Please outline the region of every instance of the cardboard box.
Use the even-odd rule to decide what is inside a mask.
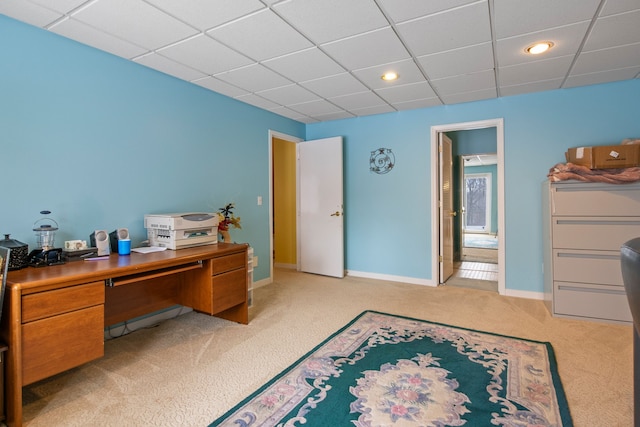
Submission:
[[[630,144],[628,145],[616,145],[604,146],[582,147],[569,148],[565,155],[567,162],[588,167],[592,169],[599,169],[622,168],[635,167],[640,165],[640,144]]]

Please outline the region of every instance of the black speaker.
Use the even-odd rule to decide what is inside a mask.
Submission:
[[[90,243],[91,247],[97,247],[97,255],[99,256],[110,255],[109,235],[106,230],[95,230],[90,236]]]
[[[123,239],[129,239],[129,232],[127,228],[119,228],[109,233],[111,252],[114,253],[118,253],[118,240]]]

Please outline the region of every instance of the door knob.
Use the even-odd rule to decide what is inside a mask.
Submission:
[[[339,217],[341,215],[339,211],[337,211],[332,214],[330,215],[333,216],[337,216]]]
[[[452,217],[456,217],[457,216],[457,212],[456,211],[452,211],[448,214]]]

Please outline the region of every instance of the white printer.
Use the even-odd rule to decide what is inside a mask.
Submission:
[[[174,250],[182,248],[213,244],[217,244],[217,230],[219,219],[217,213],[176,213],[172,214],[149,214],[144,216],[144,225],[146,229],[150,246],[163,247]]]

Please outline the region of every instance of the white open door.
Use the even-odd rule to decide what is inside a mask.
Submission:
[[[440,172],[441,171],[439,179],[440,185],[440,271],[439,283],[445,283],[447,279],[453,275],[453,229],[453,219],[456,214],[453,208],[452,185],[452,141],[443,133],[439,133]]]
[[[298,251],[299,271],[342,278],[344,274],[343,174],[343,161],[342,136],[297,143],[298,157]]]

